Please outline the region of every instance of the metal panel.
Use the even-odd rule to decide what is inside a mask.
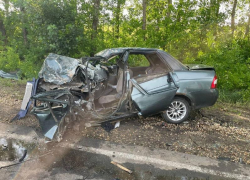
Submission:
[[[178,89],[177,94],[181,94],[184,95],[190,99],[192,103],[192,107],[193,109],[197,109],[213,105],[216,101],[218,97],[218,90],[216,89],[211,89],[211,84],[213,79],[215,75],[215,71],[211,70],[191,70],[186,72],[180,71],[175,71],[174,75],[178,77],[177,83],[180,88]]]
[[[139,112],[144,116],[146,116],[154,114],[167,109],[172,100],[176,94],[177,88],[173,82],[168,82],[168,77],[166,74],[165,76],[159,77],[146,82],[143,82],[139,84],[134,79],[131,81],[133,84],[133,88],[131,96],[134,103]]]

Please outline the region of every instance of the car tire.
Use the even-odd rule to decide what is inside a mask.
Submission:
[[[169,123],[177,124],[181,123],[187,119],[189,117],[191,109],[189,104],[187,100],[183,98],[177,97],[175,97],[172,101],[170,105],[167,110],[162,113],[162,115],[165,121],[167,121]]]

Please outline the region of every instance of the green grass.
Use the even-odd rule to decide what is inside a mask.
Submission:
[[[0,78],[0,87],[10,87],[22,85],[25,85],[27,81],[26,79],[24,80],[14,80],[10,79]]]
[[[243,91],[229,91],[221,89],[219,89],[219,97],[218,102],[221,103],[226,103],[227,105],[228,106],[233,105],[239,107],[250,108],[250,100],[244,100],[242,96]]]

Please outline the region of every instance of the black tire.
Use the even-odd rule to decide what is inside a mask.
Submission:
[[[164,120],[168,122],[168,123],[179,124],[188,119],[188,118],[190,114],[191,109],[189,104],[186,99],[179,97],[175,97],[172,101],[170,105],[167,110],[162,113],[162,118],[163,116]]]

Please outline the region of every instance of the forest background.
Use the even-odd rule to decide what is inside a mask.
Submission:
[[[218,87],[220,91],[220,98],[224,101],[246,103],[250,102],[250,38],[249,34],[250,18],[250,0],[136,0],[0,0],[0,69],[9,72],[18,72],[19,77],[26,79],[36,77],[46,56],[51,52],[76,58],[87,56],[92,56],[96,53],[106,48],[119,47],[143,47],[158,48],[164,50],[185,64],[204,64],[214,66],[218,77]]]

